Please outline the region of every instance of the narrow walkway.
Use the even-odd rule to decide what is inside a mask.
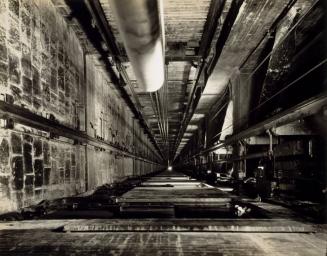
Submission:
[[[164,172],[146,180],[117,199],[120,208],[117,217],[110,219],[78,219],[56,220],[39,220],[4,222],[0,222],[0,255],[152,255],[280,255],[326,255],[327,237],[325,227],[306,222],[287,209],[270,204],[250,202],[231,195],[218,189],[202,183],[180,173],[172,172]],[[247,212],[239,217],[238,206]]]
[[[166,171],[147,180],[117,199],[117,201],[120,205],[120,212],[122,217],[181,217],[205,217],[209,217],[226,215],[229,210],[229,205],[232,196],[220,190],[198,181],[180,173]]]

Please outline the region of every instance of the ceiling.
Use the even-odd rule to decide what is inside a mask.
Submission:
[[[197,54],[198,50],[200,44],[210,5],[211,0],[190,0],[184,1],[164,0],[164,7],[165,41],[166,41],[165,50],[166,66],[167,76],[166,74],[168,100],[163,102],[167,108],[168,130],[168,136],[167,140],[163,139],[160,130],[158,120],[158,116],[151,100],[150,93],[145,93],[140,90],[131,65],[126,56],[126,53],[112,12],[108,0],[100,0],[101,5],[110,26],[115,37],[117,45],[122,54],[122,61],[127,73],[136,93],[140,103],[143,116],[147,121],[154,136],[159,146],[163,148],[164,154],[168,155],[170,146],[174,144],[178,133],[181,126],[186,104],[196,76],[196,66],[200,58]],[[172,147],[169,153],[173,154]]]

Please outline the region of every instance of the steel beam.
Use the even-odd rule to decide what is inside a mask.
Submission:
[[[225,44],[227,40],[235,21],[239,12],[239,10],[244,0],[235,0],[233,1],[232,1],[230,9],[226,17],[223,25],[218,39],[215,48],[215,52],[214,56],[210,62],[207,72],[206,76],[210,76],[217,63],[222,51]]]
[[[201,40],[201,44],[199,50],[199,55],[205,58],[207,58],[211,48],[211,44],[216,31],[217,27],[219,24],[219,19],[225,5],[226,0],[212,0],[210,4],[206,22],[205,25],[204,31]]]
[[[278,114],[247,129],[226,139],[225,141],[214,146],[206,149],[192,156],[192,158],[215,150],[222,147],[235,143],[240,140],[254,136],[259,135],[272,128],[279,127],[303,118],[314,115],[323,109],[323,107],[327,106],[327,92],[322,92],[324,93],[318,95],[303,102],[295,106],[283,111]]]
[[[289,0],[289,2],[284,8],[281,13],[280,13],[267,31],[263,36],[258,43],[251,51],[247,56],[242,62],[239,68],[240,69],[242,69],[247,62],[251,57],[257,50],[262,43],[268,38],[270,37],[272,33],[276,30],[276,28],[280,22],[287,14],[297,1],[298,0]]]
[[[202,91],[205,85],[208,74],[205,66],[206,64],[205,60],[206,60],[210,51],[212,40],[217,28],[218,24],[218,20],[221,14],[225,4],[225,1],[218,1],[212,0],[205,25],[204,32],[202,38],[200,47],[200,51],[203,55],[202,56],[202,61],[198,69],[195,80],[184,115],[181,127],[174,145],[174,152],[172,157],[176,158],[176,151],[179,145],[180,141],[193,114],[200,99]],[[210,64],[212,65],[216,63],[220,55],[222,48],[226,41],[228,37],[230,30],[234,23],[240,7],[244,0],[234,0],[225,20],[223,25],[223,29],[220,36],[217,41],[216,46],[216,52],[215,56],[213,60]]]
[[[244,139],[244,142],[248,145],[268,145],[270,144],[270,140],[268,136],[254,136]],[[277,138],[275,137],[273,137],[273,144],[277,144],[278,142]]]

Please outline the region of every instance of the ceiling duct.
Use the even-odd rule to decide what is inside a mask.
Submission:
[[[117,21],[119,31],[123,41],[128,56],[131,63],[138,82],[139,87],[146,92],[153,92],[158,90],[164,83],[165,78],[164,71],[164,34],[163,25],[162,4],[160,0],[109,0],[111,6],[115,17]]]

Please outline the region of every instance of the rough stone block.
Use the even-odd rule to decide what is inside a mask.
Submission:
[[[13,98],[14,96],[14,101],[16,102],[20,102],[22,98],[22,92],[21,88],[17,86],[12,84],[10,87]]]
[[[65,169],[62,167],[60,167],[59,170],[59,183],[62,184],[64,183],[65,177]]]
[[[0,27],[0,44],[4,46],[6,46],[6,29],[8,28],[4,27],[1,27],[5,24],[1,24]],[[0,11],[0,22],[2,19],[6,19],[7,18],[6,13],[1,13],[1,10]],[[0,3],[0,7],[1,9],[1,4]]]
[[[35,187],[39,187],[43,185],[43,160],[37,159],[35,161],[34,159],[34,164],[35,180]]]
[[[58,159],[59,155],[58,149],[56,144],[52,144],[51,147],[51,154],[52,158],[57,159]]]
[[[59,151],[58,156],[58,161],[59,167],[64,167],[65,165],[65,153],[63,148],[59,147],[58,148],[58,153]]]
[[[76,166],[76,157],[75,152],[72,152],[71,155],[71,164],[72,166]]]
[[[22,142],[21,135],[16,133],[12,133],[11,136],[11,140],[12,152],[15,154],[22,154]]]
[[[9,78],[10,82],[17,84],[21,83],[20,82],[20,75],[19,62],[19,58],[15,55],[10,52],[9,53]]]
[[[27,143],[24,143],[23,148],[24,161],[25,169],[25,173],[33,173],[32,158],[32,148],[31,144]]]
[[[19,16],[20,2],[19,0],[9,0],[9,9],[14,15]]]
[[[25,186],[34,186],[34,175],[25,175]]]
[[[0,138],[0,165],[3,167],[9,164],[9,144],[7,139],[5,138]],[[0,169],[1,171],[1,166]]]
[[[59,171],[57,167],[57,162],[53,160],[52,162],[51,160],[51,167],[50,180],[50,184],[58,184],[59,182],[60,177],[59,176]]]
[[[7,72],[8,74],[8,67],[7,63],[1,62],[0,63],[0,73],[6,74]]]
[[[48,185],[50,184],[51,168],[49,167],[45,167],[44,170],[44,179],[43,183],[44,185]]]
[[[7,47],[0,42],[0,58],[1,61],[5,61],[6,62],[8,57],[7,56]],[[0,37],[0,41],[2,40],[1,35]]]
[[[40,157],[42,154],[42,140],[38,138],[35,138],[34,141],[33,145],[34,151],[34,157]]]
[[[75,168],[75,179],[78,180],[81,178],[81,173],[79,172],[81,172],[80,168],[80,164],[78,162]]]
[[[23,192],[21,191],[15,191],[12,196],[12,198],[16,198],[13,200],[15,200],[18,208],[22,208],[23,206]]]
[[[25,76],[22,77],[23,88],[23,92],[31,99],[32,91],[32,80],[29,78]]]
[[[39,72],[37,68],[33,66],[32,69],[32,79],[33,91],[33,95],[36,96],[36,95],[40,95],[40,77]]]
[[[49,143],[47,141],[43,141],[43,153],[44,165],[50,165],[50,150]]]
[[[4,198],[2,197],[9,198],[10,196],[9,181],[9,177],[6,177],[0,176],[0,198]]]
[[[14,18],[10,16],[9,21],[9,33],[8,42],[11,47],[17,51],[20,51],[21,49],[21,44],[19,28],[19,22],[17,18]]]
[[[64,117],[65,113],[65,100],[64,93],[61,91],[59,91],[59,98],[58,96],[59,104],[59,114],[63,115]]]
[[[24,141],[29,143],[33,143],[33,137],[31,135],[25,134],[23,136]]]
[[[25,28],[29,28],[31,24],[30,12],[29,14],[28,11],[24,10],[22,10],[21,14],[22,28],[22,32],[24,32],[23,27]]]
[[[53,68],[51,69],[51,73],[50,86],[52,91],[57,92],[57,70]]]
[[[56,94],[52,92],[50,94],[50,103],[48,107],[50,111],[54,112],[55,113],[59,112],[58,111],[58,98]]]
[[[72,86],[70,82],[65,82],[65,97],[68,97],[66,98],[70,97],[70,93],[71,89],[70,89]]]
[[[76,167],[75,166],[71,166],[71,168],[70,177],[72,181],[77,181],[76,176]]]
[[[31,14],[32,6],[32,2],[27,0],[22,0],[21,2],[21,6],[23,9],[24,7],[26,11],[30,14]]]
[[[12,158],[12,169],[13,181],[13,185],[14,189],[19,190],[21,190],[23,187],[24,182],[23,181],[23,158],[20,156],[16,156]]]
[[[7,73],[1,73],[0,71],[0,87],[7,87],[8,83],[8,77]],[[1,63],[0,65],[1,67]]]
[[[40,98],[33,97],[33,106],[36,110],[40,110],[41,106],[42,106],[42,102]]]
[[[64,61],[64,51],[63,44],[60,40],[59,42],[58,51],[58,61],[61,63],[65,62]]]
[[[63,91],[65,90],[64,75],[64,71],[63,67],[60,66],[58,69],[58,88]]]
[[[72,103],[70,102],[70,98],[66,98],[65,105],[64,110],[65,108],[64,112],[65,110],[65,114],[68,118],[68,120],[67,120],[70,124],[71,122],[71,113]]]
[[[22,46],[22,57],[21,61],[22,69],[22,73],[28,77],[30,77],[32,76],[32,72],[31,55],[31,49],[27,46],[24,43]]]
[[[50,102],[50,87],[48,83],[46,83],[42,82],[43,96],[43,104],[44,106],[48,106]]]
[[[36,201],[39,201],[43,199],[43,193],[42,189],[40,189],[38,188],[34,190],[35,198]]]
[[[33,197],[34,193],[34,187],[32,186],[26,186],[25,185],[24,190],[26,197]],[[29,206],[32,202],[29,204],[28,204]]]
[[[71,172],[71,164],[70,160],[66,160],[65,163],[65,180],[68,181],[70,180]]]

